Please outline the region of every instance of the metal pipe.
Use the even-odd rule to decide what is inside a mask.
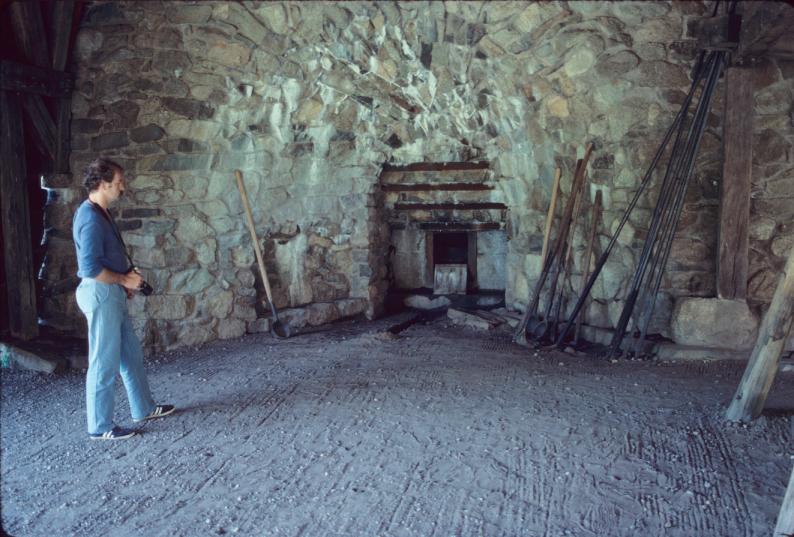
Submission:
[[[635,309],[636,304],[641,292],[649,263],[654,257],[654,249],[658,254],[657,240],[660,230],[671,216],[675,199],[679,194],[681,183],[680,176],[686,164],[693,137],[699,125],[703,100],[709,78],[713,72],[715,53],[711,53],[707,62],[710,68],[701,96],[698,106],[688,127],[682,122],[673,147],[655,208],[651,220],[651,224],[630,286],[630,290],[614,332],[610,346],[609,357],[619,354],[621,344],[626,332],[626,328]]]
[[[669,229],[663,248],[661,260],[655,273],[652,286],[646,292],[650,291],[647,298],[649,302],[640,326],[640,334],[635,347],[635,355],[640,350],[645,339],[657,298],[664,270],[668,261],[684,201],[687,188],[694,168],[695,160],[702,138],[711,104],[714,88],[724,66],[725,53],[719,50],[715,65],[715,72],[709,81],[709,85],[701,99],[703,110],[699,131],[687,165],[686,173],[683,179],[684,184],[682,193],[677,201],[674,211],[674,218],[670,218]]]
[[[650,182],[654,171],[666,148],[672,136],[684,118],[684,108],[689,106],[700,78],[700,73],[704,67],[705,52],[701,51],[695,66],[692,84],[685,100],[665,135],[633,198],[630,202],[608,244],[597,261],[589,278],[578,298],[573,310],[562,331],[558,336],[555,345],[561,347],[575,320],[579,314],[593,286],[609,256],[624,226],[642,194]]]

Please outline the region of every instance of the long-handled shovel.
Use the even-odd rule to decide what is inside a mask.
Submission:
[[[261,251],[257,236],[255,230],[252,214],[244,184],[242,174],[239,170],[235,170],[237,184],[245,211],[247,224],[255,250],[258,265],[272,313],[271,333],[274,337],[282,339],[290,337],[290,330],[289,325],[280,321],[274,303],[270,286]]]

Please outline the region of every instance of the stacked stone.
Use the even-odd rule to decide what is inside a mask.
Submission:
[[[588,141],[595,144],[589,199],[598,188],[604,193],[603,247],[683,98],[695,53],[692,41],[683,37],[688,17],[704,15],[704,3],[666,2],[279,2],[99,2],[89,5],[78,36],[74,68],[78,78],[73,103],[73,180],[58,179],[48,210],[48,255],[44,273],[48,288],[63,290],[74,284],[74,260],[70,250],[70,214],[81,197],[79,171],[98,152],[116,159],[128,170],[130,193],[117,212],[135,259],[160,293],[135,301],[135,314],[150,351],[238,335],[262,327],[262,293],[232,173],[243,170],[277,302],[297,324],[317,324],[362,312],[377,315],[386,288],[384,263],[389,240],[376,185],[382,162],[490,160],[495,182],[509,208],[506,294],[509,305],[523,306],[538,272],[543,223],[555,165],[564,168],[563,193],[567,196],[576,155]],[[718,164],[720,157],[719,126],[715,120],[708,131],[665,290],[669,295],[713,293]],[[655,190],[637,208],[596,290],[588,321],[607,328],[616,320],[655,199]],[[82,326],[69,291],[48,296],[44,315]],[[769,208],[776,229],[765,239],[773,244],[781,230],[780,208]],[[584,233],[576,232],[576,269],[582,266]],[[774,195],[776,182],[770,179],[766,190]]]

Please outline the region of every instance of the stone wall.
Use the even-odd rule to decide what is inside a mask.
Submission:
[[[196,344],[260,328],[262,291],[232,171],[243,170],[279,308],[286,309],[296,324],[315,324],[362,312],[377,315],[385,291],[388,232],[377,182],[383,162],[489,160],[494,181],[509,209],[505,286],[508,305],[523,308],[538,270],[544,218],[555,165],[563,167],[563,193],[569,191],[573,167],[586,142],[596,144],[590,172],[590,199],[599,188],[604,194],[603,248],[685,94],[696,49],[686,32],[688,18],[705,15],[707,5],[700,2],[339,2],[96,2],[88,5],[77,40],[73,69],[78,77],[73,103],[71,176],[48,177],[47,236],[48,255],[42,275],[49,289],[41,313],[49,322],[66,328],[83,326],[72,299],[75,267],[70,236],[70,217],[81,197],[80,169],[99,153],[115,158],[128,169],[130,194],[116,210],[134,257],[159,294],[133,300],[134,315],[149,350]],[[790,193],[792,128],[790,98],[792,67],[776,65],[758,94],[758,197],[754,198],[753,248],[763,250],[763,261],[754,260],[753,294],[766,301],[783,253],[792,241]],[[717,207],[721,164],[720,91],[704,142],[660,306],[660,331],[665,330],[673,297],[713,295]],[[609,328],[616,319],[656,196],[643,198],[595,290],[588,322]],[[576,268],[581,266],[583,232],[576,232]]]

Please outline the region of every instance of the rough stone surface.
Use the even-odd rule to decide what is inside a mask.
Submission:
[[[676,302],[672,315],[671,327],[673,340],[678,344],[682,345],[717,348],[735,350],[740,349],[744,350],[752,348],[756,340],[759,321],[744,300],[730,300],[714,298],[683,298]]]
[[[464,311],[452,308],[447,311],[447,316],[453,323],[472,328],[482,330],[491,330],[497,323],[483,317],[477,314]]]
[[[384,294],[395,279],[423,283],[389,268],[389,246],[402,243],[391,234],[379,184],[382,163],[488,160],[493,200],[507,205],[505,211],[427,212],[415,218],[504,223],[505,235],[503,286],[508,306],[523,308],[537,279],[544,220],[555,166],[563,168],[562,201],[567,197],[576,161],[588,141],[596,146],[590,173],[590,201],[597,187],[604,194],[604,213],[597,239],[603,249],[612,223],[620,217],[687,91],[696,48],[684,32],[689,17],[704,15],[697,2],[460,2],[444,3],[212,2],[187,3],[127,1],[90,5],[76,39],[71,170],[81,170],[99,151],[123,164],[132,180],[121,210],[160,207],[163,213],[123,222],[138,265],[168,294],[190,297],[191,308],[178,308],[148,324],[141,309],[138,326],[149,351],[180,346],[181,323],[189,324],[191,345],[219,337],[220,317],[203,303],[222,290],[263,300],[262,282],[241,282],[236,270],[256,271],[232,171],[242,169],[279,308],[303,309],[313,303],[336,303],[337,310],[313,316],[334,320],[341,300],[361,300],[370,318],[382,311]],[[791,166],[794,130],[791,120],[792,71],[781,58],[758,63],[750,243],[752,253],[748,299],[755,308],[769,302],[790,239],[794,188]],[[721,155],[721,89],[720,85],[678,232],[682,246],[674,249],[661,290],[672,297],[713,296]],[[641,200],[593,293],[609,311],[620,310],[659,188],[656,183]],[[77,177],[58,188],[73,194],[48,201],[52,225],[47,237],[43,288],[61,289],[74,274],[74,254],[69,255],[70,219],[83,194]],[[45,294],[42,307],[44,317],[79,331],[83,322],[71,294]],[[585,232],[574,232],[574,282],[581,271]],[[422,259],[407,259],[398,247],[394,262],[423,273]],[[249,315],[233,308],[226,316]],[[205,226],[180,226],[199,219]],[[570,302],[577,289],[565,288]]]
[[[429,310],[447,307],[452,303],[448,298],[441,296],[432,299],[424,295],[412,295],[404,298],[404,304],[407,306],[418,309]]]
[[[370,323],[353,322],[281,342],[264,333],[156,355],[146,364],[155,399],[176,404],[176,414],[147,423],[139,436],[120,442],[89,442],[85,436],[83,371],[57,376],[2,370],[0,494],[3,502],[3,529],[10,535],[27,537],[157,535],[453,536],[584,535],[693,537],[758,536],[769,535],[784,495],[793,439],[789,416],[771,412],[745,427],[724,423],[724,402],[736,389],[744,363],[661,363],[621,360],[616,363],[543,350],[532,354],[510,342],[510,333],[479,332],[438,323],[412,326],[392,340],[378,336],[403,318]],[[794,373],[781,371],[768,399],[768,408],[789,408],[794,396]],[[115,414],[120,423],[129,423],[129,407],[120,390]],[[119,476],[134,487],[118,487]]]

